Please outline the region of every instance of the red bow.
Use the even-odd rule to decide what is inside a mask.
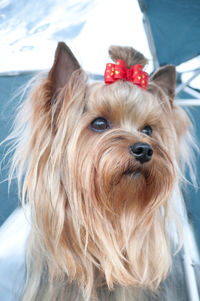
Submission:
[[[104,74],[105,83],[107,84],[111,84],[115,82],[117,80],[125,80],[130,81],[134,84],[139,85],[142,89],[146,90],[148,85],[148,74],[141,69],[143,69],[142,65],[137,64],[133,66],[129,69],[126,68],[124,61],[119,59],[116,64],[109,63],[106,65],[105,76]]]

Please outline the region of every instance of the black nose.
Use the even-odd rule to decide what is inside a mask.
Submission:
[[[152,157],[153,153],[153,149],[152,148],[149,144],[139,142],[135,144],[130,146],[130,153],[134,156],[136,160],[140,161],[140,163],[144,163],[150,161]]]

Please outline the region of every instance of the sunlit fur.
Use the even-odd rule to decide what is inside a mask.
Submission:
[[[22,202],[31,205],[31,231],[28,244],[27,257],[27,281],[23,301],[103,300],[144,300],[145,290],[155,291],[166,277],[171,263],[171,253],[168,232],[170,225],[176,222],[172,192],[182,176],[179,166],[179,154],[182,150],[182,144],[190,122],[184,111],[170,102],[167,96],[151,80],[147,92],[129,82],[119,81],[107,86],[103,82],[89,83],[84,71],[80,69],[74,72],[70,80],[58,94],[55,102],[51,102],[51,84],[48,79],[43,79],[35,85],[26,100],[21,106],[17,117],[14,131],[11,137],[15,140],[13,161],[11,175],[16,172],[22,192]],[[129,146],[137,142],[145,142],[152,146],[154,153],[151,161],[142,165],[129,153]],[[110,122],[111,128],[102,133],[94,132],[89,125],[98,116],[103,116]],[[151,125],[153,131],[151,138],[140,131],[147,125]]]

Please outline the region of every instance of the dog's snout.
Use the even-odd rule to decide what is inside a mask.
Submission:
[[[138,142],[130,146],[130,153],[134,156],[136,160],[140,161],[142,164],[151,160],[153,153],[153,149],[149,144],[145,143]]]

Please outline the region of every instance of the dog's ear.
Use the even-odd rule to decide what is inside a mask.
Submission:
[[[171,65],[167,65],[158,69],[150,78],[150,82],[152,82],[154,83],[163,90],[168,97],[171,102],[172,103],[175,96],[176,78],[176,71],[175,66]]]
[[[52,96],[65,86],[74,71],[80,68],[80,66],[78,62],[69,48],[64,42],[59,42],[56,50],[54,62],[52,67],[48,75],[48,79],[51,83],[52,87]]]

